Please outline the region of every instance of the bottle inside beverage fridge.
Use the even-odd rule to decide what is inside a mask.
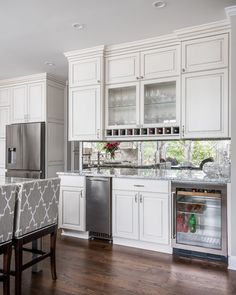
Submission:
[[[189,229],[191,233],[195,233],[196,231],[196,226],[197,222],[195,214],[192,213],[190,216],[189,220],[188,224],[189,222]]]

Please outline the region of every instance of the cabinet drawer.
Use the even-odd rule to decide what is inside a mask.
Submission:
[[[62,175],[60,176],[61,180],[61,186],[78,187],[85,187],[85,177],[83,176],[64,175]]]
[[[116,190],[130,190],[142,192],[151,192],[168,193],[168,189],[169,185],[168,186],[168,181],[158,180],[135,179],[118,178],[114,178],[113,181],[113,189]]]

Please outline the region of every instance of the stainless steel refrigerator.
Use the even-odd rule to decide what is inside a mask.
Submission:
[[[7,125],[6,128],[6,170],[7,168],[6,176],[12,177],[35,178],[45,178],[45,123],[41,122],[42,123],[27,123]]]

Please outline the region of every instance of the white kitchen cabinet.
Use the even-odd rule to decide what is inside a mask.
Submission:
[[[113,211],[112,209],[113,215],[113,236],[117,236],[119,237],[138,240],[139,236],[138,211],[138,194],[135,192],[126,191],[118,190],[114,190],[113,193]]]
[[[120,244],[147,248],[148,249],[153,249],[153,244],[157,245],[163,249],[169,249],[170,243],[170,224],[169,187],[167,181],[136,179],[113,179],[113,208],[112,212],[113,216],[113,229],[114,243],[118,242]]]
[[[60,198],[60,218],[59,226],[64,229],[76,230],[81,231],[85,231],[85,201],[84,188],[82,187],[71,187],[63,186],[61,187]]]
[[[20,85],[12,88],[12,123],[22,123],[26,122],[28,118],[27,101],[27,85]]]
[[[106,83],[108,84],[117,83],[132,82],[136,80],[140,77],[139,68],[139,53],[135,53],[131,54],[127,54],[115,56],[111,56],[106,58],[106,71],[105,69],[106,77]]]
[[[228,89],[228,69],[221,69],[223,70],[206,71],[187,74],[183,75],[182,95],[183,103],[183,136],[186,138],[220,138],[229,136],[228,129],[229,106]]]
[[[111,85],[106,87],[106,97],[105,95],[106,103],[106,110],[105,114],[106,120],[106,124],[107,128],[130,128],[134,127],[139,124],[139,109],[140,111],[139,102],[139,82],[134,82],[132,83],[127,83]]]
[[[103,64],[100,57],[96,57],[94,58],[88,58],[72,61],[69,64],[69,83],[70,87],[84,86],[89,85],[97,85],[101,83],[103,79],[102,74],[102,64]]]
[[[28,83],[23,85],[12,87],[12,123],[19,123],[34,122],[45,121],[45,89],[44,83]]]
[[[84,87],[70,88],[69,99],[69,140],[98,140],[102,138],[102,111],[101,88],[98,86],[87,86],[89,87]]]
[[[173,46],[171,47],[166,47],[144,51],[141,52],[141,76],[144,79],[153,79],[174,76],[180,75],[180,46]]]
[[[179,126],[180,122],[180,79],[177,77],[173,78],[164,78],[160,79],[148,80],[141,81],[140,100],[141,109],[140,110],[140,123],[142,127],[163,126],[169,126],[174,125]]]
[[[0,157],[0,175],[4,175],[5,173],[5,160],[6,144],[6,140],[3,138],[1,138],[0,141],[0,152],[1,150]]]
[[[27,105],[28,121],[31,122],[37,122],[44,121],[46,120],[45,115],[46,114],[45,107],[45,98],[46,94],[45,89],[45,83],[30,83],[28,86],[28,94]]]
[[[162,244],[169,244],[170,239],[169,234],[169,204],[168,195],[159,193],[146,192],[139,193],[140,213],[140,241],[152,242]]]
[[[0,88],[0,106],[9,106],[10,104],[10,88]]]
[[[193,39],[182,42],[182,71],[187,73],[189,72],[207,70],[221,68],[228,66],[228,33],[224,34],[208,37]]]
[[[0,106],[0,138],[5,138],[6,136],[6,125],[10,124],[10,107],[8,106]]]

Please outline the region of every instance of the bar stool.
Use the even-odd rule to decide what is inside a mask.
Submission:
[[[15,203],[18,186],[16,185],[5,185],[0,187],[0,254],[4,254],[3,261],[3,270],[0,271],[3,273],[0,277],[1,281],[3,281],[3,295],[10,295],[10,269],[12,249],[13,224],[14,218]]]
[[[46,258],[50,257],[52,279],[57,280],[56,269],[56,240],[58,224],[58,208],[60,185],[60,178],[52,178],[54,179],[40,180],[24,183],[20,187],[16,203],[15,222],[13,243],[15,250],[15,272],[11,273],[15,276],[15,294],[20,295],[22,287],[22,272],[26,269],[41,261]],[[43,237],[50,234],[50,248],[49,252],[43,252],[42,250],[25,248],[23,246],[28,243]],[[28,262],[23,265],[23,250],[37,255],[37,257]]]

